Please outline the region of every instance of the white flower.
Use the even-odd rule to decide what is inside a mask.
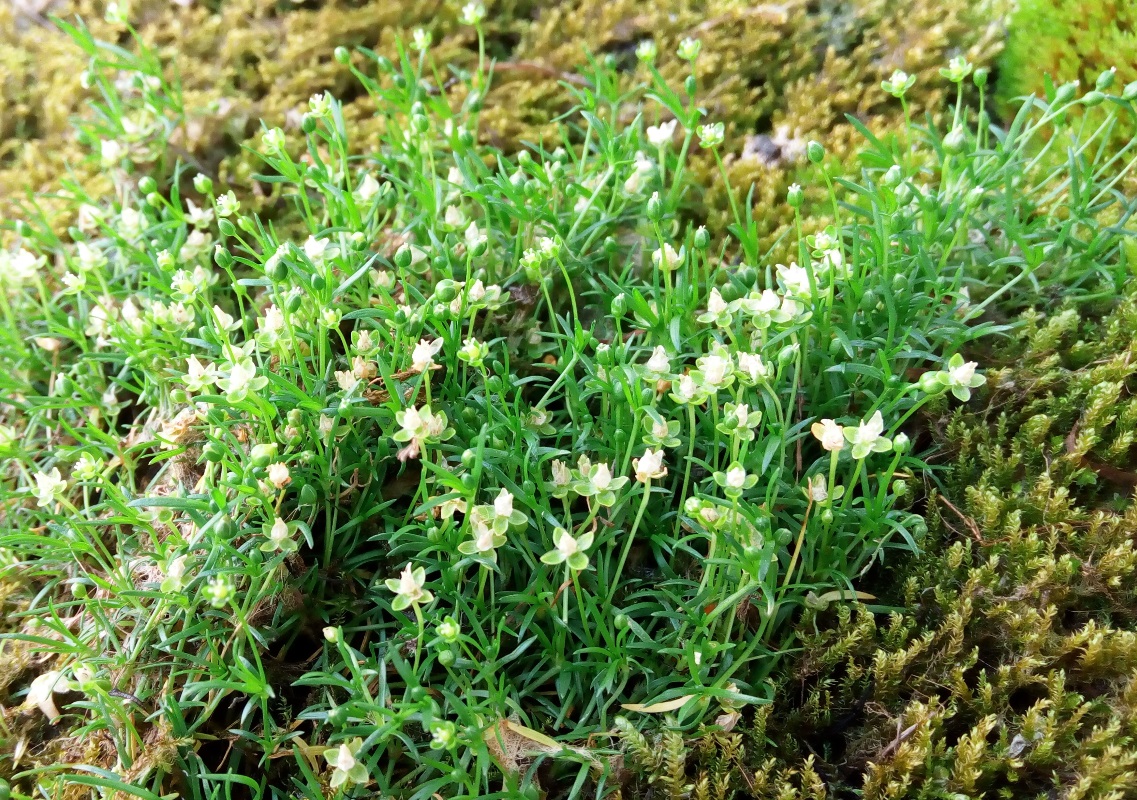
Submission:
[[[466,226],[466,217],[461,208],[455,205],[449,205],[444,212],[443,220],[445,224],[456,229]]]
[[[291,482],[290,471],[286,464],[280,462],[269,465],[267,470],[268,480],[276,489],[281,489]]]
[[[431,33],[421,28],[415,28],[412,34],[412,48],[418,52],[422,52],[428,49],[432,42],[432,37]]]
[[[954,396],[961,401],[966,401],[970,399],[971,389],[981,386],[986,382],[985,377],[976,373],[977,362],[964,362],[963,357],[955,353],[948,362],[947,369],[937,374],[938,381],[951,390]]]
[[[565,563],[569,569],[578,572],[588,567],[589,559],[585,552],[592,544],[594,534],[590,531],[583,534],[579,538],[574,538],[568,531],[561,527],[557,527],[553,532],[554,549],[541,555],[541,561],[546,564],[553,565]]]
[[[196,356],[192,355],[187,360],[187,372],[182,379],[189,391],[194,392],[202,391],[206,387],[214,384],[218,378],[217,367],[211,363],[203,364]]]
[[[464,340],[462,348],[458,352],[458,357],[475,368],[479,368],[484,364],[484,360],[489,353],[489,346],[485,343],[472,338],[468,338]]]
[[[356,758],[363,744],[362,739],[357,738],[349,742],[341,744],[338,748],[329,748],[324,755],[329,765],[333,767],[333,773],[329,784],[332,789],[338,789],[346,783],[363,784],[368,783],[370,779],[367,767]]]
[[[713,288],[708,299],[708,313],[717,316],[728,310],[728,306],[717,288]]]
[[[53,700],[53,694],[57,692],[66,692],[70,690],[69,682],[63,676],[62,672],[54,670],[42,674],[33,679],[29,687],[25,702],[25,706],[35,706],[47,717],[49,722],[54,724],[61,715]]]
[[[332,106],[334,99],[330,92],[323,92],[311,96],[309,100],[309,108],[312,115],[318,118],[326,118],[331,114]]]
[[[187,205],[186,218],[193,227],[198,228],[204,228],[209,226],[213,219],[213,210],[209,208],[200,208],[191,199],[187,199],[186,204]]]
[[[735,465],[727,470],[726,475],[726,486],[732,489],[742,489],[746,483],[747,474],[744,468],[739,465]]]
[[[319,265],[329,255],[327,251],[330,243],[328,239],[324,238],[319,238],[310,235],[303,246],[304,252],[313,263]]]
[[[486,17],[486,10],[483,4],[478,2],[468,2],[462,9],[460,20],[464,25],[476,26]]]
[[[34,491],[37,497],[37,505],[42,508],[51,505],[66,490],[67,482],[61,478],[61,473],[57,467],[53,467],[50,472],[37,472],[34,476],[36,487]]]
[[[722,122],[700,125],[697,129],[701,147],[706,148],[713,148],[721,145],[725,137],[725,128]]]
[[[671,369],[671,363],[664,346],[656,346],[645,365],[646,370],[650,373],[656,375],[661,375],[668,374]]]
[[[473,250],[488,239],[479,229],[475,222],[470,222],[469,226],[465,229],[464,238],[468,249]]]
[[[493,502],[494,512],[499,518],[508,518],[512,516],[513,512],[513,497],[511,493],[503,488]]]
[[[29,282],[35,278],[38,269],[46,263],[46,257],[37,257],[29,251],[22,248],[15,253],[0,250],[0,283],[16,286],[20,286]]]
[[[665,271],[671,271],[677,268],[685,256],[685,248],[682,246],[678,252],[669,244],[664,244],[662,248],[655,250],[652,254],[652,261],[655,268]]]
[[[852,444],[852,457],[859,460],[865,458],[872,452],[886,452],[892,449],[893,444],[891,440],[883,435],[884,425],[881,412],[877,410],[868,421],[862,421],[856,428],[846,427],[843,431],[843,436]]]
[[[421,339],[415,346],[412,353],[412,362],[411,369],[416,372],[422,372],[431,368],[434,364],[434,357],[441,349],[443,343],[442,339],[436,339],[429,342],[425,339]]]
[[[433,594],[424,588],[425,580],[425,570],[422,566],[416,569],[408,562],[397,579],[386,579],[385,584],[387,589],[397,595],[392,603],[392,610],[401,611],[408,607],[430,603],[433,599]]]
[[[216,199],[216,208],[218,216],[223,217],[228,217],[236,213],[240,209],[240,204],[232,190]]]
[[[717,346],[711,353],[698,359],[697,364],[702,377],[703,387],[714,390],[726,386],[732,377],[733,373],[733,363],[729,352]]]
[[[128,149],[116,140],[102,140],[100,143],[100,157],[102,166],[108,168],[118,166],[119,162],[124,158]]]
[[[353,370],[338,370],[334,372],[334,376],[341,391],[349,393],[359,384],[360,380]]]
[[[763,362],[761,355],[739,352],[737,356],[738,364],[738,370],[746,383],[755,384],[768,379],[772,373],[772,368]]]
[[[261,545],[260,550],[266,552],[283,552],[287,553],[294,552],[298,549],[299,545],[292,537],[291,527],[282,518],[277,517],[269,528],[266,535],[267,541]]]
[[[688,374],[684,374],[680,378],[672,393],[677,402],[682,404],[694,402],[699,397],[701,393],[699,388],[692,377]]]
[[[777,264],[776,269],[777,278],[787,293],[796,297],[807,299],[812,296],[808,272],[794,262],[788,266]]]
[[[654,41],[650,40],[642,40],[637,46],[636,51],[636,55],[639,60],[645,62],[653,62],[658,53],[658,48]]]
[[[646,133],[649,142],[656,147],[661,147],[670,143],[673,137],[678,121],[674,119],[656,126],[648,126]]]
[[[811,434],[818,439],[825,450],[832,452],[839,452],[844,448],[845,444],[844,428],[831,419],[824,419],[811,425]]]
[[[633,468],[635,472],[636,480],[646,484],[652,480],[664,477],[668,470],[663,464],[663,449],[655,450],[648,449],[640,458],[633,460]]]
[[[243,358],[232,365],[227,376],[217,381],[218,386],[225,392],[229,402],[239,402],[244,399],[249,391],[258,391],[266,385],[268,381],[267,376],[258,376],[256,367],[250,358]]]
[[[696,39],[688,37],[683,39],[678,47],[677,54],[680,59],[691,61],[696,60],[701,48],[701,42]]]
[[[367,174],[354,192],[356,198],[362,203],[367,203],[379,193],[380,185],[378,181],[371,174]]]
[[[74,475],[83,480],[93,480],[101,473],[105,465],[103,461],[88,454],[84,453],[76,463],[73,471]]]
[[[272,154],[280,154],[284,152],[286,142],[284,132],[278,127],[274,127],[263,132],[261,137],[265,150]]]

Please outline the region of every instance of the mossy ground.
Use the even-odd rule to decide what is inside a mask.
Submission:
[[[992,66],[1004,42],[1003,0],[856,0],[748,5],[729,0],[521,2],[492,3],[487,20],[487,55],[498,61],[483,115],[483,137],[509,151],[521,143],[558,140],[558,116],[570,106],[560,82],[582,83],[579,68],[588,56],[615,58],[627,86],[641,80],[633,50],[640,41],[653,38],[660,48],[660,70],[670,81],[681,83],[686,64],[673,55],[680,40],[690,36],[702,40],[697,99],[713,119],[726,121],[728,171],[734,187],[754,185],[753,210],[767,247],[784,232],[789,220],[781,200],[790,182],[799,181],[821,201],[825,190],[803,155],[806,140],[821,140],[837,163],[851,164],[862,139],[844,115],[851,114],[880,134],[897,130],[904,119],[901,104],[879,87],[898,68],[918,77],[908,100],[913,117],[944,108],[946,98],[937,72],[952,56],[965,56],[978,66]],[[254,180],[255,162],[241,148],[259,138],[260,124],[279,125],[298,141],[300,116],[312,94],[329,90],[344,101],[344,117],[362,144],[376,124],[372,102],[346,68],[331,57],[335,46],[364,46],[392,56],[396,37],[419,25],[432,29],[439,61],[470,68],[477,59],[477,38],[458,22],[460,4],[439,2],[295,3],[252,0],[183,4],[148,0],[132,7],[140,37],[167,59],[184,92],[185,117],[173,138],[172,155],[214,176],[261,212],[272,205],[272,186]],[[74,0],[32,10],[21,4],[0,5],[0,137],[0,202],[10,203],[32,189],[49,211],[61,178],[70,175],[94,191],[102,188],[100,171],[88,162],[70,124],[89,99],[78,83],[84,56],[45,16],[86,20],[96,38],[129,45],[126,31],[102,20],[105,3]],[[709,189],[693,211],[722,231],[731,213],[713,159],[702,155],[693,166]]]

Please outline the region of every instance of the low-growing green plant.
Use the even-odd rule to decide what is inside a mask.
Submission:
[[[308,232],[294,242],[183,167],[146,174],[180,101],[154,61],[96,41],[78,24],[67,28],[92,58],[86,79],[104,91],[97,126],[83,130],[117,187],[105,198],[66,186],[80,222],[61,239],[34,207],[12,228],[19,241],[0,258],[2,515],[5,580],[19,583],[23,605],[3,642],[21,667],[5,689],[23,708],[5,715],[6,771],[20,792],[63,790],[297,795],[514,796],[557,784],[564,795],[606,794],[618,784],[606,737],[617,727],[643,728],[665,713],[677,729],[735,725],[745,709],[770,702],[772,671],[791,643],[799,610],[857,596],[859,579],[893,549],[915,550],[926,526],[912,503],[930,469],[906,432],[922,407],[968,397],[984,380],[960,349],[1000,328],[989,312],[1045,291],[1099,299],[1128,277],[1121,235],[1133,205],[1112,187],[1091,137],[1059,168],[1037,175],[1037,141],[1085,99],[1070,91],[1028,106],[1005,132],[962,104],[966,79],[985,97],[985,75],[959,59],[943,72],[960,90],[949,132],[910,124],[902,137],[869,138],[860,182],[830,180],[820,142],[806,149],[825,177],[835,224],[804,237],[797,186],[786,199],[797,215],[796,264],[773,264],[761,248],[746,192],[730,191],[735,224],[720,240],[687,217],[698,190],[686,168],[693,148],[709,149],[726,181],[721,123],[703,116],[694,72],[678,92],[653,69],[650,41],[637,50],[652,80],[628,94],[596,63],[563,122],[564,138],[510,154],[475,143],[491,63],[445,76],[421,30],[393,62],[369,50],[336,52],[376,102],[379,142],[354,144],[336,97],[316,95],[302,121],[306,149],[295,153],[277,128],[263,129],[259,181],[282,186]],[[462,13],[480,37],[484,10],[472,3]],[[694,66],[701,46],[691,38],[679,51]],[[902,97],[910,83],[898,74],[884,87]]]

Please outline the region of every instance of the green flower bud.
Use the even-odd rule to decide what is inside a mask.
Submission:
[[[233,237],[236,233],[236,229],[233,223],[229,219],[223,218],[218,221],[218,229],[225,237]]]
[[[1068,102],[1075,96],[1078,85],[1077,81],[1071,81],[1058,88],[1055,97],[1055,104],[1058,105]]]
[[[350,61],[351,56],[350,52],[346,47],[338,46],[333,52],[333,56],[336,62],[342,65],[347,65]]]
[[[316,130],[317,124],[316,118],[312,115],[307,113],[302,117],[301,124],[301,129],[306,134],[311,134]]]
[[[710,235],[705,226],[701,226],[695,231],[694,238],[694,247],[700,250],[704,250],[709,246],[710,240]]]
[[[1104,91],[1110,88],[1114,83],[1116,72],[1116,67],[1103,71],[1098,77],[1095,84],[1095,89],[1099,91]]]
[[[793,208],[800,208],[804,199],[804,193],[801,186],[796,183],[792,183],[787,191],[787,204]]]
[[[825,149],[819,142],[812,140],[807,143],[806,150],[807,157],[809,161],[815,164],[819,164],[823,161],[825,154]]]
[[[659,220],[662,216],[662,202],[659,195],[656,191],[647,202],[645,207],[647,218],[654,220]]]
[[[196,191],[204,195],[211,193],[213,186],[212,180],[207,176],[203,174],[197,174],[193,180],[193,185]]]
[[[218,244],[214,249],[214,259],[217,265],[224,269],[228,269],[232,263],[232,255],[225,248]]]
[[[143,195],[147,195],[156,191],[157,189],[157,182],[150,176],[143,176],[138,182],[138,190]]]
[[[620,613],[615,616],[613,621],[614,627],[618,630],[624,630],[628,628],[630,624],[630,619],[626,614]]]
[[[910,446],[910,441],[908,436],[902,432],[896,435],[893,440],[893,450],[898,455],[902,455],[907,452]]]
[[[453,665],[456,659],[455,654],[449,650],[444,650],[438,654],[438,660],[439,664],[445,667],[448,667]]]
[[[694,75],[688,75],[684,83],[685,89],[688,96],[694,96],[697,91],[697,82]]]
[[[1083,104],[1088,107],[1094,107],[1101,104],[1105,99],[1105,95],[1100,91],[1094,90],[1085,94],[1082,99]]]
[[[250,452],[250,458],[253,465],[257,467],[267,466],[267,464],[276,459],[278,451],[278,447],[276,443],[263,443],[254,446]]]

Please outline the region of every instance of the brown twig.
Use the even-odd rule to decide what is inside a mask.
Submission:
[[[953,504],[943,495],[939,493],[938,497],[941,502],[961,519],[968,528],[976,542],[982,542],[982,535],[980,530],[974,520],[965,514]]]

